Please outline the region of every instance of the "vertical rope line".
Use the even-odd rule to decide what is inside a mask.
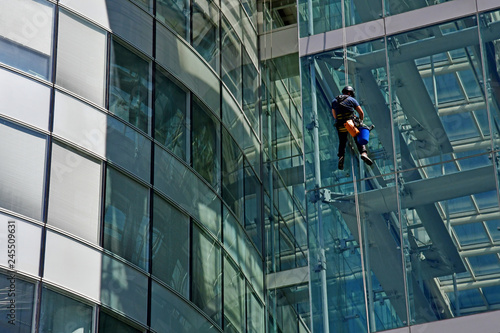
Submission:
[[[360,212],[358,191],[357,184],[357,180],[354,167],[354,163],[351,163],[351,172],[353,176],[353,180],[355,203],[355,207],[357,224],[359,243],[360,254],[361,264],[361,269],[363,285],[363,289],[365,305],[366,318],[367,332],[371,332],[370,325],[370,320],[368,306],[367,281],[364,256],[363,233],[362,234]],[[353,156],[351,156],[351,161],[353,161]]]
[[[347,46],[346,25],[346,21],[345,4],[345,0],[341,0],[342,25],[343,43],[343,53],[344,67],[345,81],[345,85],[348,85],[348,67],[347,50]]]

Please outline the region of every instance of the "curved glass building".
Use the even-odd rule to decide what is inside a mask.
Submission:
[[[307,266],[305,233],[297,240],[294,233],[305,230],[304,184],[288,185],[286,171],[302,165],[300,101],[298,77],[283,90],[286,79],[267,69],[267,89],[262,89],[263,70],[258,51],[257,1],[75,0],[0,0],[0,156],[0,243],[2,250],[0,262],[0,332],[264,332],[268,330],[307,330],[297,308],[276,289],[267,292],[266,273]]]
[[[144,332],[320,333],[417,332],[498,333],[500,302],[500,198],[499,191],[500,101],[500,6],[496,0],[403,1],[387,0],[0,0],[0,333],[101,333]],[[349,141],[344,170],[337,170],[337,138],[330,102],[348,84],[354,87],[368,125],[374,125],[367,148],[374,164],[369,166],[360,161],[353,139]]]

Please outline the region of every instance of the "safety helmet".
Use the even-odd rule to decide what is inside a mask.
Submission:
[[[353,97],[355,97],[355,92],[353,87],[349,86],[345,86],[342,90],[342,94],[346,95],[350,95],[349,94]]]

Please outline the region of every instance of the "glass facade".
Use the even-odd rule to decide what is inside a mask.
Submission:
[[[315,34],[330,33],[332,46],[317,52],[301,48],[301,67],[304,119],[314,119],[304,130],[305,145],[307,206],[311,269],[312,331],[327,332],[374,332],[397,328],[408,333],[413,326],[428,327],[432,322],[500,309],[497,295],[500,266],[496,227],[499,213],[498,152],[498,63],[496,59],[498,35],[491,32],[498,20],[498,5],[488,7],[480,1],[435,1],[430,8],[413,2],[374,1],[361,6],[359,1],[329,1],[327,7],[312,1],[313,14],[307,12],[311,4],[304,1],[300,27],[301,43],[316,43]],[[374,125],[367,147],[374,164],[370,166],[362,162],[353,141],[349,143],[344,170],[338,170],[338,139],[330,104],[346,84],[353,86],[365,115],[364,124]],[[322,8],[328,8],[329,15],[315,15]],[[445,10],[448,15],[431,15]]]
[[[283,302],[281,291],[267,291],[266,274],[287,268],[307,266],[304,244],[294,240],[305,228],[303,196],[287,181],[288,168],[300,167],[302,150],[290,148],[302,145],[298,129],[301,125],[299,90],[280,90],[288,79],[274,74],[266,87],[261,84],[262,70],[259,53],[258,1],[156,0],[34,0],[0,1],[0,96],[0,246],[6,251],[0,255],[0,331],[5,332],[240,332],[288,331],[284,326],[307,330],[293,301]],[[270,265],[286,248],[286,264]],[[262,94],[272,109],[263,120]],[[276,155],[277,145],[288,147]],[[274,128],[280,126],[280,136],[274,135]]]
[[[500,219],[498,161],[500,130],[499,5],[490,0],[395,1],[337,0],[263,1],[247,0],[0,0],[0,249],[0,332],[81,332],[230,332],[239,333],[374,332],[392,329],[404,333],[449,319],[500,310]],[[354,87],[368,126],[374,125],[367,148],[374,165],[364,165],[350,138],[343,170],[337,170],[337,137],[330,104],[346,84]]]

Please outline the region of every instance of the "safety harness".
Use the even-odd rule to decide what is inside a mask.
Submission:
[[[345,132],[348,130],[344,127],[344,123],[348,120],[357,118],[355,116],[355,111],[353,107],[348,106],[344,103],[345,101],[349,96],[350,95],[340,95],[336,97],[336,98],[338,105],[339,106],[335,109],[337,118],[336,117],[337,122],[336,125],[340,133],[341,132]]]

